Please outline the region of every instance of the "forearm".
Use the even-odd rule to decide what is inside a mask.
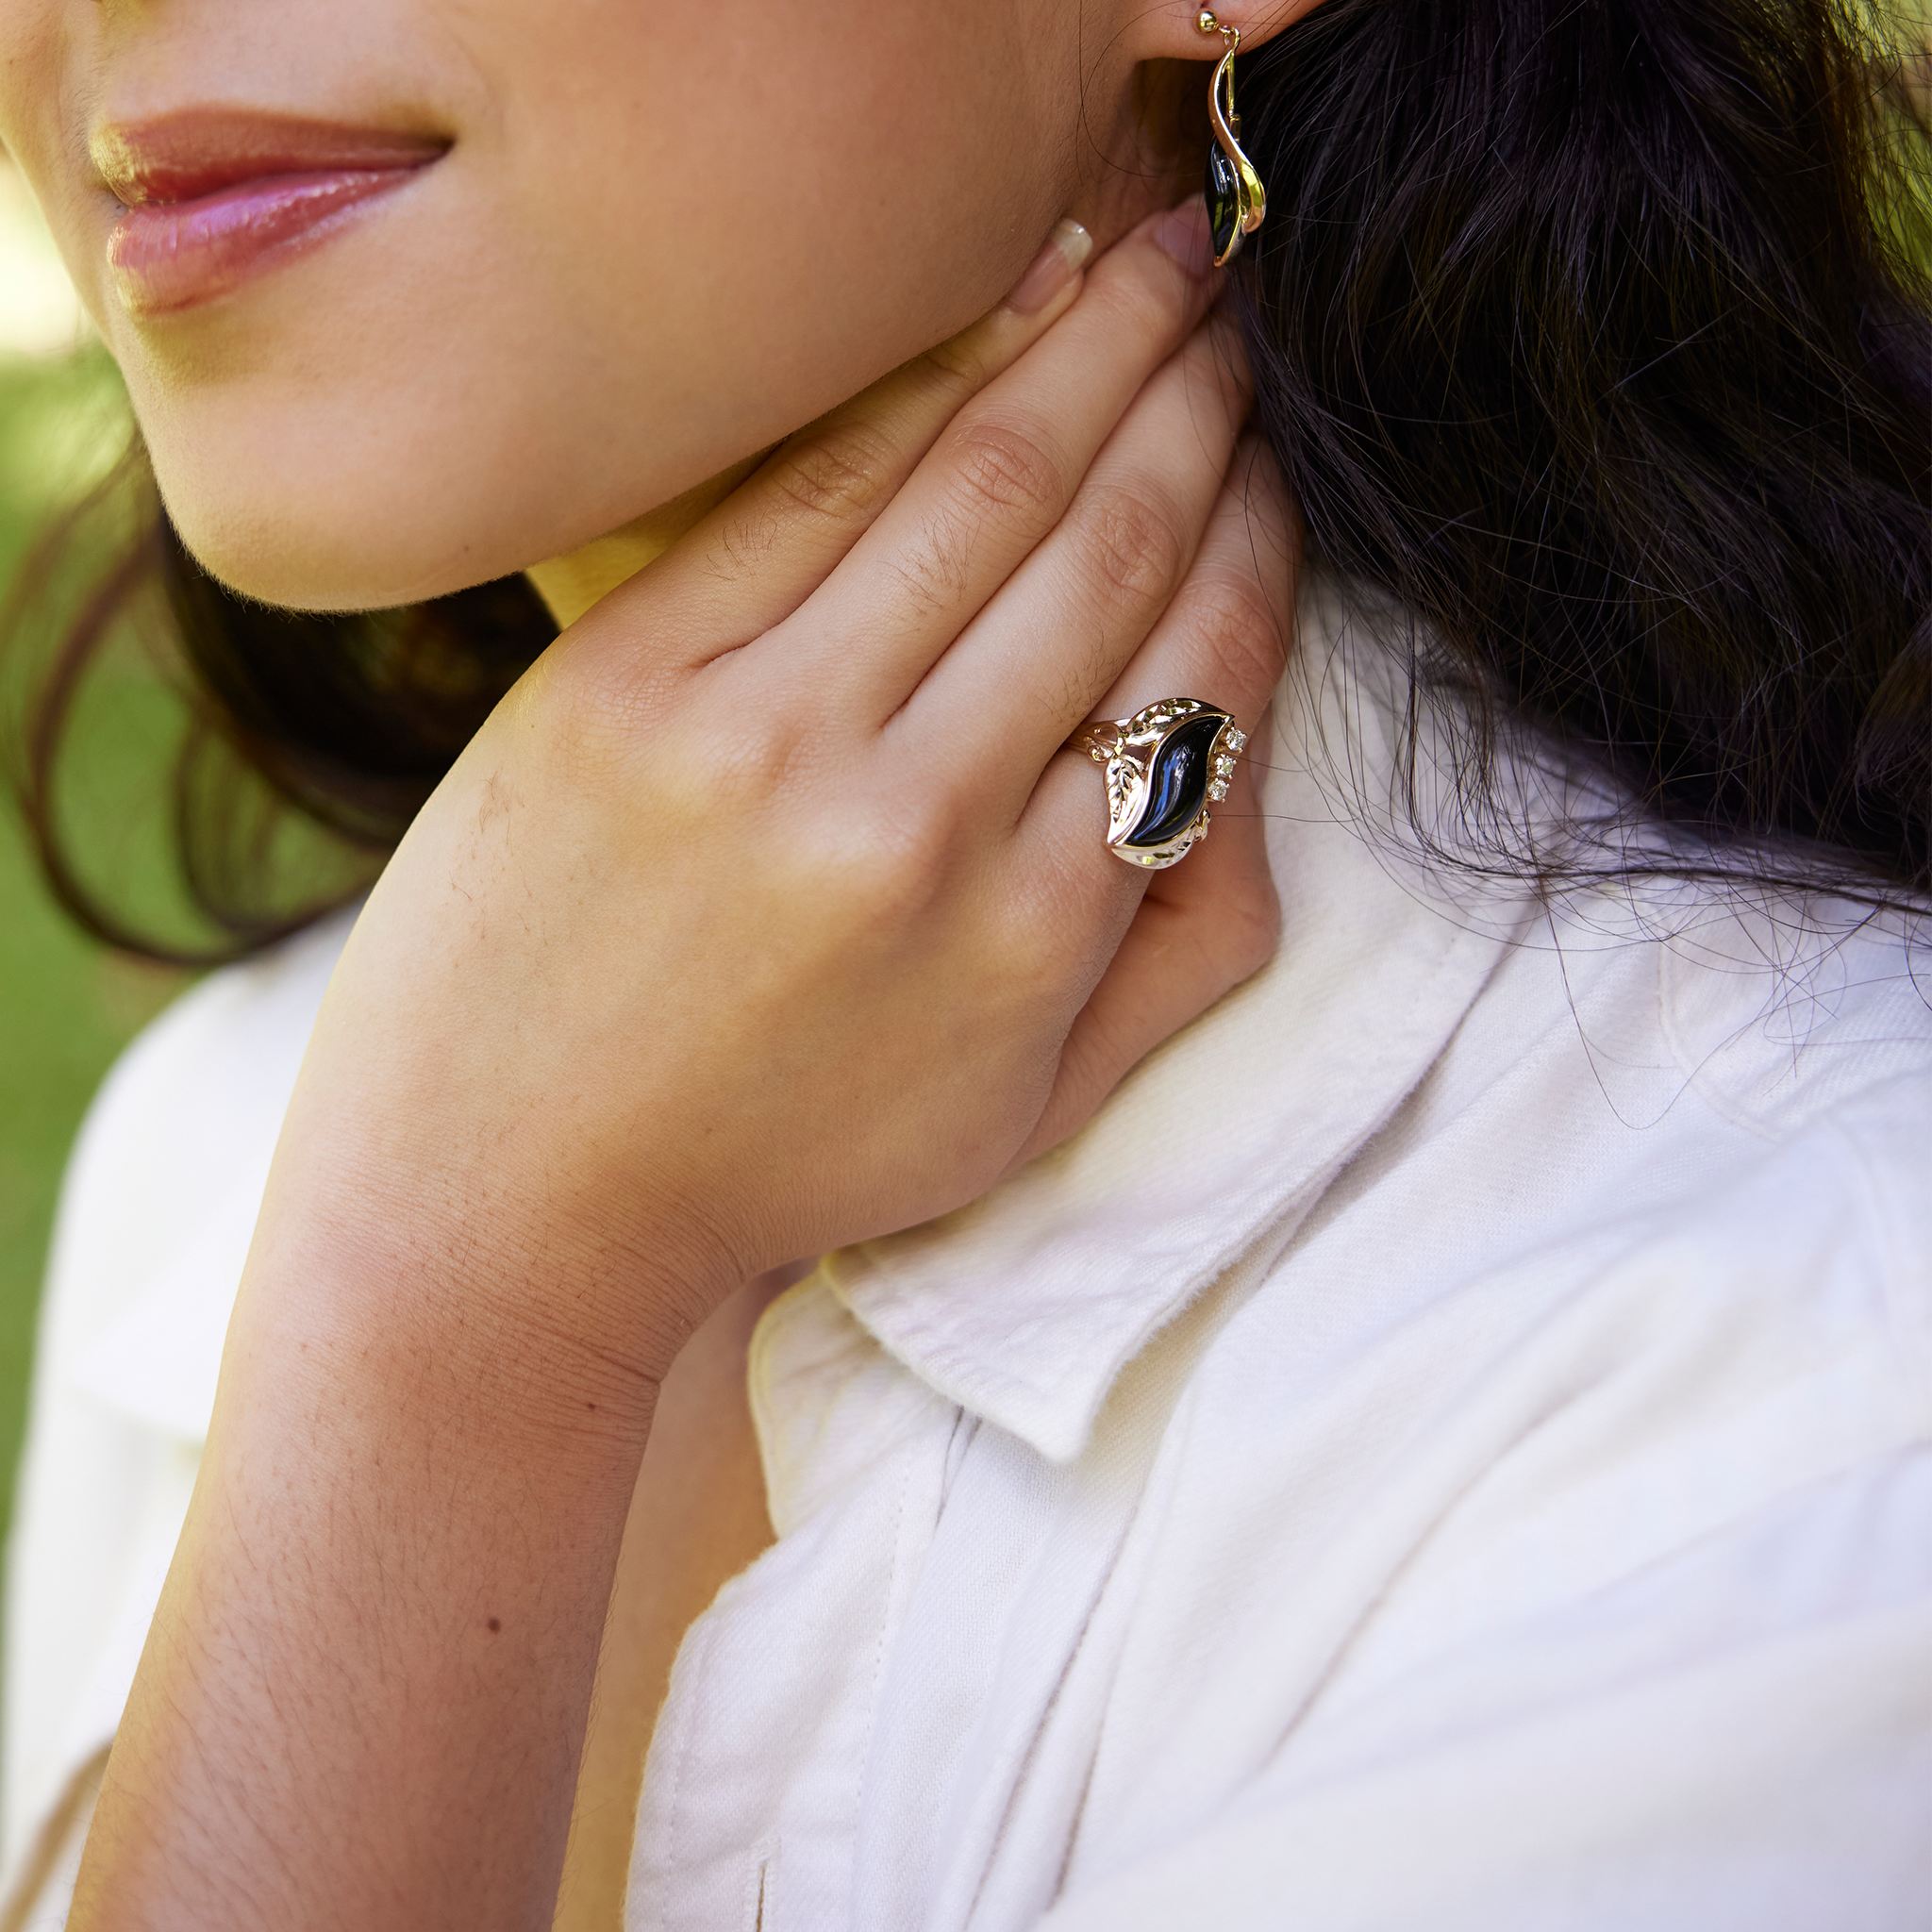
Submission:
[[[635,1354],[573,1326],[582,1283],[536,1278],[530,1257],[506,1269],[501,1240],[460,1241],[416,1220],[395,1237],[363,1232],[387,1217],[325,1218],[272,1196],[230,1334],[220,1395],[196,1494],[109,1766],[71,1924],[79,1928],[214,1927],[515,1928],[548,1923],[609,1587],[661,1370],[642,1281]]]

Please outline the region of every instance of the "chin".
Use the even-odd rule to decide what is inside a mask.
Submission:
[[[609,409],[596,433],[561,413],[517,406],[491,411],[463,405],[426,380],[414,395],[362,396],[352,383],[215,387],[180,396],[130,384],[164,505],[184,544],[207,572],[230,589],[266,604],[306,611],[350,611],[412,604],[496,579],[573,550],[648,511],[725,466],[739,450],[674,442],[643,408],[627,412],[634,432],[613,436],[609,423],[627,413]]]
[[[219,422],[167,420],[156,423],[139,411],[163,505],[185,547],[212,577],[246,597],[291,609],[342,611],[391,607],[440,595],[517,567],[496,557],[488,529],[477,527],[475,501],[452,478],[373,453],[375,460],[347,461],[340,443],[304,434],[305,423],[284,421],[270,437],[222,435]]]
[[[388,608],[439,596],[502,574],[478,556],[467,568],[429,533],[341,515],[341,507],[232,500],[218,501],[170,491],[164,482],[161,495],[184,545],[204,570],[228,589],[264,604],[303,611],[344,611]]]
[[[150,434],[150,449],[163,503],[181,541],[204,570],[230,590],[266,604],[307,612],[386,608],[438,597],[515,572],[594,535],[601,529],[591,510],[559,523],[558,495],[539,508],[529,491],[483,487],[490,465],[462,475],[458,465],[431,468],[410,463],[332,464],[321,459],[255,463],[213,439],[185,441]]]

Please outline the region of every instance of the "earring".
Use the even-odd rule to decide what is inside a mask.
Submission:
[[[1260,228],[1266,214],[1266,188],[1239,143],[1241,122],[1235,106],[1234,63],[1241,42],[1241,29],[1223,24],[1212,10],[1203,8],[1197,15],[1197,30],[1203,34],[1220,33],[1225,47],[1210,81],[1209,109],[1214,138],[1208,153],[1206,193],[1217,266],[1224,266],[1239,253],[1245,237]]]

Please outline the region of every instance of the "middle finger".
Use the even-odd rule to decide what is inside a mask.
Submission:
[[[1100,449],[1150,377],[1186,340],[1208,306],[1215,281],[1204,211],[1197,201],[1152,219],[1103,257],[1073,308],[1017,365],[962,410],[888,508],[795,616],[774,632],[796,665],[802,654],[815,681],[847,709],[888,720],[992,595],[1058,522]]]
[[[897,724],[943,749],[940,757],[974,769],[976,793],[1017,820],[1044,766],[1139,650],[1190,569],[1224,482],[1251,395],[1236,324],[1215,317],[1148,384],[1100,454],[1058,528],[1028,558],[913,694]]]

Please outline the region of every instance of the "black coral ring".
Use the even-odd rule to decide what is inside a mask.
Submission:
[[[1194,699],[1177,698],[1150,705],[1128,719],[1088,725],[1069,742],[1106,767],[1109,822],[1106,844],[1123,861],[1151,870],[1174,865],[1208,829],[1208,804],[1224,799],[1237,759],[1247,741],[1226,711]]]

